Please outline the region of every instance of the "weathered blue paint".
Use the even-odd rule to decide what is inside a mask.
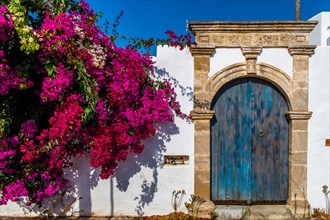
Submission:
[[[288,106],[284,98],[274,86],[267,82],[258,79],[250,78],[243,78],[231,82],[225,85],[217,94],[212,104],[212,109],[215,110],[215,116],[212,120],[211,125],[211,198],[215,201],[250,201],[254,202],[263,201],[268,202],[285,201],[288,196],[288,123],[284,115],[288,110]]]

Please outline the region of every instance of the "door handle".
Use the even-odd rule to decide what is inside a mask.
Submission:
[[[264,135],[264,133],[262,129],[261,128],[258,132],[258,136],[261,137],[265,136]]]

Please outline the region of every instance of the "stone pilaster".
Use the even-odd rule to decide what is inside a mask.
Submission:
[[[208,110],[210,106],[208,99],[208,92],[206,88],[206,83],[208,80],[208,74],[210,70],[210,58],[213,54],[215,49],[214,47],[191,47],[190,51],[194,57],[194,109],[192,113],[192,118],[194,122],[194,133],[195,131],[194,140],[194,151],[195,149],[194,158],[195,164],[194,171],[195,169],[194,182],[194,194],[202,197],[206,199],[210,199],[210,120],[213,116],[215,112]]]
[[[208,100],[208,92],[206,88],[206,83],[208,80],[208,74],[210,70],[210,58],[214,52],[215,47],[193,47],[189,49],[194,58],[194,109],[192,113],[192,118],[194,122],[195,135],[194,136],[194,145],[195,149],[194,157],[195,165],[194,194],[202,197],[206,199],[210,199],[210,120],[213,116],[214,112],[207,109],[210,108]]]
[[[242,47],[241,49],[242,53],[245,57],[246,61],[246,68],[247,74],[256,74],[257,72],[257,66],[256,68],[257,60],[257,56],[259,56],[261,52],[261,47]]]
[[[293,59],[293,69],[292,86],[290,95],[292,100],[291,105],[292,112],[288,112],[287,117],[290,122],[289,147],[290,145],[289,154],[289,193],[288,202],[294,209],[294,214],[300,217],[307,213],[308,202],[307,199],[307,162],[308,140],[308,121],[312,114],[308,109],[309,73],[309,58],[314,52],[315,46],[309,45],[304,45],[300,46],[290,46],[288,50]]]
[[[210,70],[210,58],[213,54],[215,49],[214,47],[192,47],[191,46],[190,51],[194,58],[194,92],[195,100],[198,102],[205,102],[205,100],[207,100],[208,93],[206,90],[206,83],[208,80],[208,74]]]
[[[289,53],[293,58],[293,70],[292,87],[291,96],[293,101],[292,104],[292,110],[307,111],[308,109],[308,98],[309,76],[309,58],[314,52],[315,46],[309,45],[304,46],[292,46],[288,48]]]
[[[294,209],[294,214],[297,216],[302,216],[307,213],[308,202],[307,201],[307,165],[308,131],[308,121],[312,114],[312,112],[304,111],[291,111],[286,114],[287,118],[290,122],[290,128],[289,147],[290,145],[289,154],[289,189],[288,202]]]
[[[195,128],[194,142],[195,150],[195,164],[194,171],[195,169],[194,190],[194,194],[202,197],[206,199],[210,199],[210,121],[214,115],[214,111],[206,110],[194,110],[192,113],[192,118],[194,122]]]

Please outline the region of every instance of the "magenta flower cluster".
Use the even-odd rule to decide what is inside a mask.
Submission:
[[[170,46],[175,47],[179,47],[180,51],[181,50],[183,49],[185,45],[190,46],[195,46],[197,45],[196,42],[193,41],[191,36],[190,33],[183,35],[177,36],[173,31],[169,30],[165,32],[169,37]]]
[[[45,16],[39,27],[32,30],[37,34],[40,47],[34,54],[20,54],[26,59],[9,60],[8,55],[20,50],[20,42],[14,35],[12,15],[5,6],[0,6],[0,98],[4,103],[0,108],[0,168],[0,205],[12,201],[25,201],[27,205],[35,204],[41,206],[45,199],[70,188],[68,180],[64,176],[64,169],[70,167],[72,158],[90,154],[90,165],[94,168],[100,168],[100,177],[105,180],[114,173],[119,161],[126,160],[129,151],[140,154],[145,146],[140,142],[156,134],[155,124],[159,122],[173,121],[173,111],[178,115],[188,119],[188,116],[182,113],[173,88],[167,81],[155,81],[151,76],[153,62],[149,55],[144,55],[133,49],[116,47],[95,23],[97,18],[86,2],[81,0],[80,10],[56,12],[51,10],[43,12]],[[172,46],[194,45],[189,36],[177,36],[172,32],[168,32]],[[8,40],[12,42],[13,47],[7,45]]]
[[[1,28],[0,37],[0,41],[5,42],[12,37],[13,27],[14,29],[14,24],[12,20],[12,16],[9,11],[5,6],[1,5],[0,8],[0,30]]]
[[[73,80],[74,71],[72,70],[67,70],[63,64],[63,63],[59,62],[57,67],[56,70],[56,75],[54,79],[50,77],[45,77],[42,84],[42,91],[40,95],[41,99],[42,102],[46,102],[58,100],[60,98],[62,98],[62,94],[64,94],[65,90],[69,88]]]
[[[22,123],[20,131],[20,133],[24,135],[24,138],[29,139],[33,138],[34,137],[36,132],[37,132],[37,127],[34,120],[27,120],[26,122]]]
[[[24,77],[20,77],[18,74],[18,71],[14,70],[13,71],[9,65],[8,65],[5,53],[5,51],[0,49],[0,95],[4,95],[8,94],[10,89],[14,88],[15,89],[25,89],[30,87],[33,85],[32,81],[28,80]]]
[[[19,180],[14,181],[16,182],[10,184],[3,189],[3,193],[4,195],[2,199],[0,199],[0,205],[7,204],[7,201],[10,200],[15,202],[16,201],[20,201],[21,197],[24,197],[28,195],[28,192],[23,181]]]

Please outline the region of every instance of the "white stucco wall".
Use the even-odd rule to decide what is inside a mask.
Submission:
[[[210,71],[208,75],[210,77],[212,76],[219,71],[228,66],[236,63],[245,62],[245,57],[243,56],[240,48],[216,48],[214,53],[210,60]]]
[[[326,43],[326,39],[330,39],[330,30],[328,29],[330,16],[330,12],[324,12],[311,18],[311,20],[318,20],[319,23],[311,34],[310,37],[310,41],[316,45],[315,54],[311,56],[310,62],[309,97],[309,110],[314,113],[309,121],[308,150],[308,199],[312,208],[325,208],[325,199],[322,190],[322,185],[330,185],[330,147],[325,147],[325,139],[330,137],[330,54],[330,45]],[[317,34],[316,30],[322,33]]]
[[[245,58],[242,53],[240,48],[216,48],[215,52],[210,60],[210,71],[208,74],[209,77],[213,76],[214,74],[231,65],[238,63],[245,62]],[[262,48],[261,54],[257,57],[257,62],[261,63],[266,63],[276,67],[286,73],[292,78],[292,58],[288,52],[288,50],[284,48]]]
[[[309,19],[310,20],[315,20],[319,22],[319,23],[310,34],[309,38],[310,40],[310,44],[314,45],[323,46],[330,46],[330,39],[329,35],[330,31],[330,12],[322,12]]]
[[[271,65],[279,69],[287,74],[292,78],[293,74],[292,69],[292,56],[289,54],[288,49],[284,48],[262,48],[261,54],[258,56],[257,61],[258,62],[266,63]]]

